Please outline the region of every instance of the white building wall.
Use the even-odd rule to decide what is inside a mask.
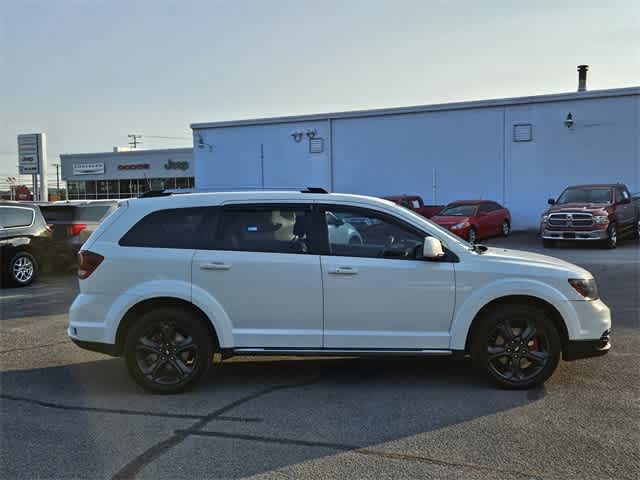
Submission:
[[[234,126],[194,131],[194,158],[197,175],[196,188],[212,190],[235,188],[249,189],[272,188],[292,188],[315,186],[330,189],[330,175],[328,127],[328,121],[317,121],[247,126]],[[295,131],[306,132],[308,130],[316,130],[315,138],[321,138],[324,144],[322,153],[309,153],[309,137],[304,133],[298,143],[291,134]],[[205,144],[203,148],[197,148],[201,134]]]
[[[537,228],[540,214],[545,210],[547,198],[556,197],[569,184],[623,182],[633,191],[640,191],[640,90],[629,89],[612,95],[599,92],[550,96],[548,101],[520,99],[481,102],[410,109],[390,112],[361,112],[282,119],[194,126],[194,156],[197,187],[202,189],[323,187],[333,191],[375,195],[420,194],[427,203],[445,203],[461,199],[494,199],[511,209],[514,229]],[[315,128],[318,137],[324,139],[323,153],[310,154],[308,138],[296,143],[290,133]],[[532,140],[525,142],[514,142],[514,124],[531,124]],[[569,111],[575,120],[572,129],[563,124]],[[197,148],[201,136],[206,146]]]

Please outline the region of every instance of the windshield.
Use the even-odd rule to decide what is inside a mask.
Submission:
[[[472,216],[475,215],[476,205],[454,204],[446,207],[437,215],[444,216]]]
[[[564,191],[558,199],[557,204],[578,203],[594,203],[607,204],[611,202],[611,190],[607,188],[572,188]]]

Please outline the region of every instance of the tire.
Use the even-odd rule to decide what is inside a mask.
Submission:
[[[510,223],[507,221],[509,220],[504,220],[502,224],[501,231],[502,236],[507,237],[509,236],[511,230],[510,229]]]
[[[516,390],[533,388],[545,382],[554,372],[559,362],[561,351],[561,341],[560,336],[553,322],[544,309],[531,305],[510,304],[501,306],[492,310],[479,319],[479,324],[474,328],[471,340],[471,352],[474,369],[478,374],[486,378],[492,383],[502,388]]]
[[[27,252],[23,251],[15,254],[8,263],[6,267],[6,277],[13,286],[26,286],[31,284],[36,278],[38,270],[38,265],[34,256]]]
[[[611,223],[608,229],[608,237],[603,243],[603,247],[607,249],[614,249],[617,247],[618,237],[617,227],[616,223]]]
[[[555,240],[543,239],[542,243],[544,248],[553,248],[555,245]]]
[[[469,243],[475,243],[477,240],[477,233],[475,229],[476,228],[470,227],[468,233],[468,239]]]
[[[636,240],[640,239],[640,215],[636,220],[635,225],[632,231],[631,235],[631,239]]]
[[[189,310],[177,307],[163,307],[145,313],[139,318],[128,332],[125,343],[124,354],[128,370],[135,381],[147,391],[164,394],[177,393],[193,386],[206,374],[212,362],[214,347],[214,341],[202,318]],[[180,354],[179,348],[184,349]]]

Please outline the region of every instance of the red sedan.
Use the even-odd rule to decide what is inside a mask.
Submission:
[[[508,236],[511,229],[511,216],[509,210],[494,201],[482,200],[468,200],[466,201],[458,201],[448,204],[438,215],[431,217],[432,221],[472,243],[479,239],[499,235]]]

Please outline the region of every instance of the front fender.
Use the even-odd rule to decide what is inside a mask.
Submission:
[[[455,350],[464,350],[469,330],[473,321],[482,308],[489,303],[500,298],[511,296],[528,296],[537,298],[550,304],[558,310],[565,324],[570,338],[574,338],[580,329],[576,312],[571,302],[557,289],[546,283],[532,279],[512,278],[504,278],[492,282],[477,289],[465,296],[458,291],[454,316],[450,332],[450,349]]]

